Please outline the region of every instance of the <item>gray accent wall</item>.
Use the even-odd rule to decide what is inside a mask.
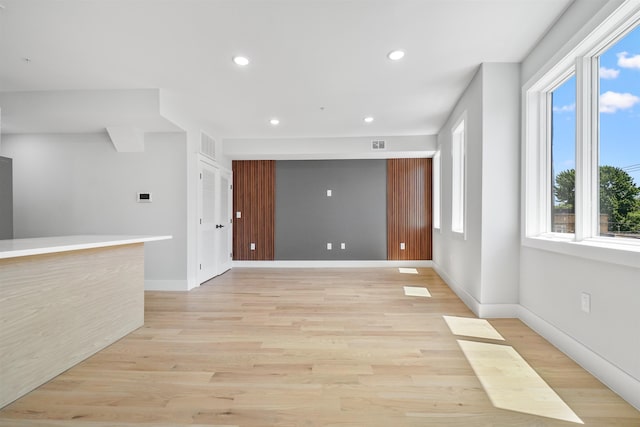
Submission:
[[[301,161],[276,161],[275,260],[386,260],[386,160],[305,160]],[[332,250],[327,250],[327,243],[332,243]],[[331,197],[327,197],[327,189],[332,191]],[[346,249],[341,249],[341,243],[346,243]]]
[[[4,157],[0,157],[0,240],[13,238],[13,192],[12,169],[12,159]]]

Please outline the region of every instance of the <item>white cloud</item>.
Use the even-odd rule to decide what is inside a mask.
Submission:
[[[570,112],[575,111],[575,103],[573,104],[557,107],[553,107],[553,111],[557,113],[559,113]]]
[[[600,113],[614,113],[618,111],[631,108],[636,104],[640,102],[640,97],[634,95],[629,93],[620,93],[608,91],[600,95]]]
[[[617,54],[618,60],[618,66],[625,68],[631,68],[640,69],[640,54],[629,56],[629,52],[621,52]]]
[[[603,67],[600,67],[599,76],[603,79],[615,79],[619,76],[620,70]]]

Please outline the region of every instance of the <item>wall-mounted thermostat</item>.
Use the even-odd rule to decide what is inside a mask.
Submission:
[[[140,203],[148,203],[152,202],[152,193],[148,192],[141,192],[137,193],[137,202]]]

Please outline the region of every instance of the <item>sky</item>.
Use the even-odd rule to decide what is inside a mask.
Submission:
[[[632,176],[636,185],[640,186],[640,25],[600,55],[600,164],[620,167]],[[575,167],[575,77],[571,77],[553,92],[553,160],[554,174]]]

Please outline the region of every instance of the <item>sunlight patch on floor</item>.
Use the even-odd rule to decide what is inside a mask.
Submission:
[[[484,319],[450,316],[443,316],[443,317],[449,328],[454,335],[459,335],[477,338],[483,338],[487,339],[500,340],[504,341],[504,339],[493,327],[488,321]]]
[[[431,295],[427,288],[422,287],[418,287],[404,286],[404,292],[406,296],[432,297],[431,296]]]
[[[404,268],[400,267],[399,270],[400,273],[407,274],[418,274],[418,272],[416,268]]]
[[[536,415],[582,424],[583,422],[555,392],[515,350],[510,346],[461,340],[457,341],[494,406],[503,409]]]

